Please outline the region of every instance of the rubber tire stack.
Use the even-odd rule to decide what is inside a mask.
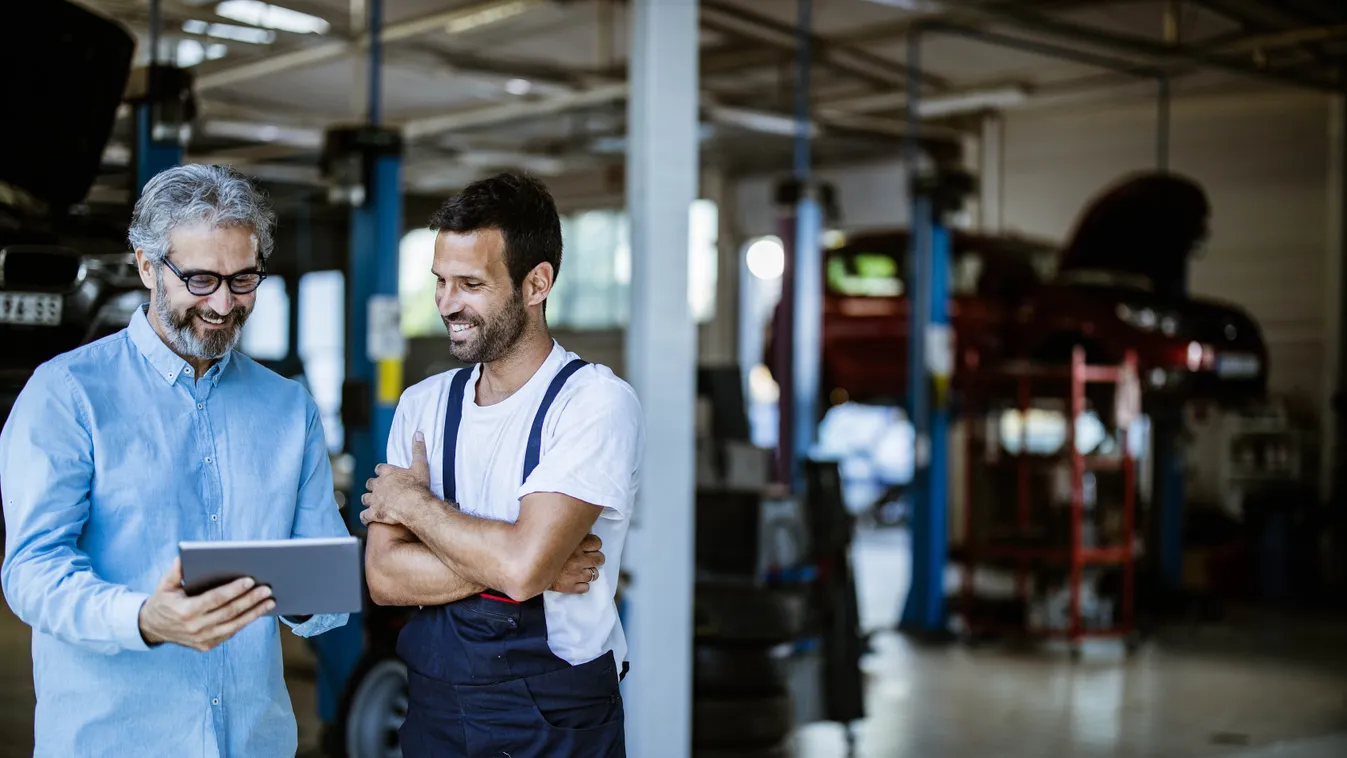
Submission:
[[[785,674],[772,650],[798,637],[804,625],[806,605],[802,594],[735,581],[698,583],[695,594],[693,758],[791,758],[790,737],[794,730],[794,707],[786,685]]]

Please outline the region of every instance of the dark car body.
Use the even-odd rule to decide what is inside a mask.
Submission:
[[[20,3],[0,11],[0,62],[5,72],[3,96],[15,109],[0,121],[0,347],[0,419],[35,367],[54,356],[123,327],[136,303],[147,299],[125,241],[126,218],[101,218],[81,205],[96,178],[130,72],[135,40],[123,27],[80,6],[58,0],[40,3]]]
[[[1246,312],[1236,306],[1207,299],[1159,294],[1141,277],[1082,268],[1056,274],[1057,247],[1049,244],[1010,236],[989,236],[956,231],[952,236],[949,311],[955,346],[954,388],[961,388],[978,368],[1017,358],[1065,363],[1076,345],[1084,346],[1090,363],[1119,364],[1129,350],[1136,353],[1144,394],[1152,401],[1209,400],[1234,403],[1261,398],[1266,391],[1267,357],[1260,330]],[[907,391],[909,318],[905,276],[909,234],[898,230],[856,236],[824,253],[825,275],[821,338],[821,386],[826,402],[902,402]]]

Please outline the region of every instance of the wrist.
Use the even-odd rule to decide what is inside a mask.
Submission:
[[[428,519],[442,503],[434,494],[427,490],[417,493],[416,498],[409,498],[407,512],[399,514],[399,521],[408,529],[419,536],[426,524]]]
[[[141,605],[137,618],[138,628],[142,639],[148,646],[153,647],[164,642],[166,640],[152,629],[152,624],[147,619],[146,609],[149,603]]]

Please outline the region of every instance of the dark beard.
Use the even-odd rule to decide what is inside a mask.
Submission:
[[[522,288],[515,287],[510,299],[497,316],[488,321],[478,318],[471,319],[470,324],[479,333],[473,340],[463,343],[452,342],[451,318],[442,316],[447,332],[451,334],[450,353],[456,359],[465,363],[491,363],[507,355],[523,336],[527,322],[526,311],[522,298]]]
[[[155,309],[169,339],[171,348],[181,356],[210,360],[222,358],[236,346],[241,336],[241,332],[250,312],[238,303],[228,314],[218,314],[204,305],[195,306],[182,313],[174,312],[169,305],[167,296],[159,296],[155,299]],[[196,318],[203,315],[225,319],[226,327],[207,331],[204,336],[197,333],[195,326]],[[163,272],[156,272],[157,288],[160,293],[164,292]]]

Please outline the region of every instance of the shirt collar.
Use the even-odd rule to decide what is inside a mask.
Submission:
[[[133,312],[129,328],[131,340],[161,378],[172,386],[184,372],[190,376],[193,370],[188,362],[169,348],[148,321],[148,304],[143,304]],[[230,351],[213,365],[206,375],[214,384],[218,384],[219,379],[231,361],[233,352]]]

